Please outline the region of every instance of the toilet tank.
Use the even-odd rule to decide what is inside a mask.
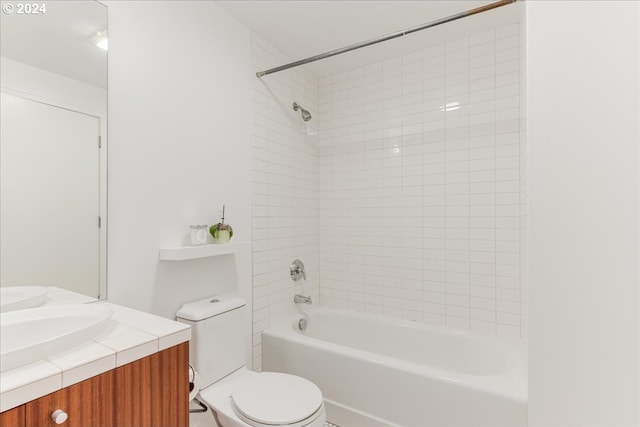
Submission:
[[[246,302],[237,296],[219,295],[182,305],[176,316],[178,321],[189,324],[192,328],[189,346],[190,362],[202,380],[202,388],[210,385],[238,369],[245,366],[246,362],[245,344],[246,324]]]

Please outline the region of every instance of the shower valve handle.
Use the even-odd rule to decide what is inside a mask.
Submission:
[[[304,265],[300,260],[297,259],[293,261],[293,262],[290,266],[290,275],[292,279],[292,280],[297,281],[301,279],[299,278],[303,278],[306,282],[306,275]]]

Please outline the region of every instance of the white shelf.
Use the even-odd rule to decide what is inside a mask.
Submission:
[[[168,248],[161,248],[159,252],[159,260],[177,261],[217,256],[236,253],[250,248],[250,242],[232,242],[225,244],[207,244],[203,245]]]

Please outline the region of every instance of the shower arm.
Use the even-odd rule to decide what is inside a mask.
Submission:
[[[323,59],[379,43],[429,28],[470,16],[487,11],[516,2],[518,0],[501,0],[496,2],[443,18],[424,24],[406,29],[377,38],[355,44],[296,61],[266,70],[257,72],[256,75],[259,79],[263,76]]]
[[[293,110],[296,111],[300,111],[303,121],[309,121],[312,117],[308,110],[307,110],[301,105],[296,102],[293,102]]]

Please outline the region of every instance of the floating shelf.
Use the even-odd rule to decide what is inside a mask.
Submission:
[[[221,244],[209,244],[194,246],[190,246],[170,248],[161,248],[159,252],[159,260],[178,261],[209,257],[213,257],[223,255],[236,253],[250,248],[250,242],[231,242],[233,243]]]

